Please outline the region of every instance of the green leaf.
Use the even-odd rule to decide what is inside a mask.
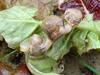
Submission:
[[[72,31],[68,36],[67,34],[62,36],[54,42],[52,46],[49,50],[47,54],[47,56],[48,56],[53,59],[57,61],[57,60],[62,59],[65,54],[69,52],[70,48],[72,47],[71,42],[71,38],[73,31],[72,29]]]
[[[32,10],[32,8],[28,8],[23,6],[15,6],[11,8],[0,12],[0,24],[1,22],[0,27],[0,32],[1,34],[5,39],[9,46],[9,47],[14,48],[18,47],[20,42],[22,41],[31,35],[34,31],[41,23],[41,22],[34,19],[31,17],[35,16],[35,14],[37,10],[38,9],[33,8]]]
[[[74,42],[76,42],[75,44],[77,45],[77,47],[80,47],[78,48],[79,49],[78,51],[79,51],[79,54],[82,54],[83,52],[88,52],[90,49],[100,49],[100,21],[98,20],[97,21],[93,21],[93,15],[92,14],[87,14],[83,20],[79,23],[79,25],[77,26],[77,29],[79,29],[79,31],[83,31],[83,32],[81,32],[79,33],[80,35],[77,36],[77,37],[74,39]],[[84,36],[83,36],[83,40],[87,40],[87,42],[85,42],[83,41],[83,45],[82,45],[82,40],[80,39],[78,40],[77,41],[75,39],[79,37],[84,33],[84,31],[88,31],[88,34],[85,36],[87,39],[84,39]],[[81,47],[82,46],[86,48],[83,48]],[[78,33],[76,33],[76,36]],[[75,37],[75,35],[72,36]],[[79,40],[81,43],[79,43]],[[82,49],[79,49],[79,48],[82,48]],[[78,45],[78,44],[80,44]],[[77,42],[78,42],[78,43]],[[81,45],[81,46],[80,46]],[[82,50],[83,49],[83,50]]]
[[[88,45],[87,50],[94,49],[100,49],[100,38],[97,34],[93,32],[89,32],[87,36],[88,41]]]
[[[100,21],[99,20],[95,21],[93,21],[93,15],[91,14],[90,14],[86,15],[86,16],[80,23],[77,27],[78,28],[81,30],[81,29],[86,30],[87,30],[98,33],[99,36],[100,34],[99,35],[100,31]]]
[[[37,59],[29,60],[30,63],[36,68],[41,71],[45,73],[47,73],[53,70],[53,67],[55,63],[55,61],[51,59],[46,57],[47,58]]]
[[[61,58],[63,51],[62,48],[63,47],[66,40],[65,36],[60,37],[57,41],[56,40],[52,47],[48,53],[48,56],[54,58],[52,59],[58,60],[60,56]],[[66,47],[63,48],[64,49],[66,49]]]
[[[71,38],[72,38],[71,43],[72,41],[72,46],[77,48],[77,51],[80,55],[87,52],[92,49],[100,49],[100,37],[98,36],[99,35],[94,32],[89,31],[87,30],[83,30],[75,29],[73,34]]]
[[[28,67],[32,74],[39,75],[59,75],[61,74],[57,74],[54,70],[54,66],[57,64],[56,61],[48,57],[44,57],[38,58],[34,59],[36,58],[32,58],[34,57],[30,55],[28,57],[26,53],[27,58],[26,56],[26,63]]]
[[[81,31],[77,29],[76,30],[75,28],[74,33],[72,37],[72,41],[73,47],[76,47],[79,54],[81,54],[85,52],[86,52],[86,39],[88,31]]]

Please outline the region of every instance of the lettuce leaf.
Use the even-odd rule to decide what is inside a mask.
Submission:
[[[38,9],[33,8],[29,8],[22,6],[15,6],[11,8],[0,12],[0,33],[4,38],[8,44],[9,47],[14,48],[18,47],[20,42],[22,41],[31,35],[34,31],[41,23],[41,22],[34,19],[31,17],[35,16],[35,14],[37,10]]]
[[[71,44],[71,38],[73,30],[68,36],[67,34],[62,36],[54,42],[52,46],[49,50],[47,54],[47,56],[48,56],[53,59],[57,61],[58,60],[63,58],[63,56],[69,52],[72,45]]]
[[[43,56],[44,57],[38,58],[33,58],[33,56],[26,54],[27,58],[26,56],[26,62],[28,67],[32,74],[39,75],[61,75],[57,73],[56,72],[55,70],[54,72],[55,64],[56,66],[57,62],[51,58]],[[27,57],[27,55],[28,55],[28,56]]]
[[[72,46],[76,48],[77,48],[77,52],[80,54],[84,53],[86,50],[86,39],[88,32],[89,31],[83,31],[76,29],[75,29],[71,38],[72,38],[72,42],[71,40],[72,44]]]
[[[81,30],[78,29],[74,30],[73,34],[71,38],[72,38],[71,43],[72,41],[72,46],[78,49],[77,50],[77,51],[80,55],[89,51],[92,49],[100,49],[100,36],[94,32],[89,31],[85,30]]]
[[[83,30],[87,30],[97,33],[99,36],[100,34],[99,35],[100,32],[100,21],[99,20],[95,21],[93,21],[93,14],[88,14],[87,13],[86,18],[83,19],[77,27],[78,29]]]
[[[98,34],[97,36],[97,34],[93,32],[89,32],[87,36],[88,41],[87,50],[94,49],[100,49],[100,38]]]
[[[79,29],[81,31],[89,31],[86,37],[87,37],[86,41],[87,39],[85,50],[83,49],[80,53],[79,51],[80,54],[84,53],[82,51],[87,52],[91,49],[100,49],[100,21],[99,20],[93,21],[93,14],[87,14],[83,20],[81,21],[77,27],[77,29]],[[79,36],[81,36],[83,32],[81,32]],[[81,40],[76,40],[81,42],[83,41]],[[80,43],[78,43],[79,45],[80,45]],[[76,34],[77,36],[77,33]],[[74,35],[73,34],[73,36],[74,36]],[[83,39],[84,39],[84,38],[83,37]],[[80,46],[79,46],[79,47],[80,47]]]

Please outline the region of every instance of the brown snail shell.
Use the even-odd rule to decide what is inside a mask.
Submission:
[[[34,34],[30,39],[30,49],[29,50],[32,55],[40,55],[42,50],[40,50],[40,45],[41,45],[43,41],[39,35]]]
[[[46,35],[42,36],[35,34],[30,38],[30,53],[35,56],[43,54],[46,52],[47,52],[48,48],[51,46],[52,42]]]
[[[57,16],[52,15],[50,16],[49,16],[46,18],[45,19],[43,22],[43,28],[44,30],[47,34],[51,40],[53,40],[57,39],[59,34],[60,26],[63,25],[63,22],[61,18]]]
[[[64,17],[65,19],[68,23],[69,24],[73,26],[78,24],[81,20],[83,17],[82,12],[79,10],[75,8],[70,8],[66,9],[66,10],[64,14]]]
[[[70,32],[72,28],[72,26],[68,24],[66,25],[64,25],[63,20],[59,17],[54,15],[50,15],[52,16],[49,16],[44,20],[43,25],[44,26],[42,26],[44,30],[47,34],[48,36],[51,40],[55,40],[62,35]]]
[[[41,36],[37,34],[33,34],[28,40],[26,40],[20,44],[20,50],[25,53],[29,53],[34,56],[39,56],[45,53],[46,51],[47,53],[47,51],[50,47],[52,44],[52,42],[47,36],[43,35],[45,36]]]

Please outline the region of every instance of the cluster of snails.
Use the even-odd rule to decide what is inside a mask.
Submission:
[[[35,56],[44,54],[46,51],[47,53],[47,51],[56,39],[60,37],[60,36],[70,32],[74,26],[78,24],[82,18],[82,14],[80,10],[72,8],[68,9],[67,9],[64,14],[64,18],[62,19],[61,17],[54,15],[49,16],[45,18],[41,26],[41,27],[43,30],[45,34],[41,36],[42,35],[34,34],[25,42],[25,41],[20,44],[21,51],[25,52],[29,51],[30,53],[31,54]],[[66,24],[64,24],[64,21],[66,21]]]
[[[57,39],[63,35],[67,34],[67,33],[71,32],[72,29],[77,26],[80,21],[82,20],[83,16],[82,12],[79,10],[75,8],[70,8],[66,9],[66,10],[62,16],[51,15],[46,17],[43,21],[41,27],[43,34],[36,34],[34,31],[34,34],[29,38],[24,41],[20,44],[20,50],[25,53],[26,58],[26,62],[29,63],[30,58],[27,56],[30,56],[31,54],[32,58],[32,59],[39,58],[43,57],[41,56],[46,56],[47,53],[50,48]],[[62,73],[64,70],[64,64],[63,60],[62,62],[60,61],[59,63],[55,65],[56,69],[53,70],[55,70],[59,73]],[[30,70],[33,68],[34,69],[34,67],[28,64],[27,65]],[[32,72],[34,73],[33,70]],[[61,0],[63,1],[65,0]],[[31,66],[32,68],[30,68]]]

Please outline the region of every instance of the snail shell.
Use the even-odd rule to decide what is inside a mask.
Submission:
[[[63,21],[60,17],[52,15],[50,16],[49,16],[44,20],[43,24],[43,28],[44,30],[47,34],[51,40],[55,40],[62,35],[70,32],[72,28],[69,24],[65,25],[64,26]]]
[[[69,24],[72,26],[76,25],[80,22],[83,17],[82,12],[79,10],[75,8],[70,8],[66,9],[66,10],[64,14],[64,18],[68,23]]]
[[[41,55],[47,52],[47,51],[50,47],[52,44],[52,42],[46,35],[42,36],[35,34],[30,38],[30,53],[35,56],[40,55]]]
[[[31,54],[36,55],[40,55],[42,50],[40,50],[40,45],[41,45],[43,41],[41,37],[39,35],[35,34],[30,38],[29,42],[30,40],[30,49],[29,50]]]
[[[59,34],[60,26],[63,25],[63,22],[61,18],[57,16],[52,15],[50,16],[49,16],[46,18],[45,19],[43,22],[43,28],[44,30],[47,34],[51,40],[54,40],[58,38]]]
[[[68,24],[65,25],[60,27],[60,32],[59,30],[60,34],[64,35],[63,34],[69,33],[72,29],[72,26]]]
[[[46,51],[47,53],[48,48],[49,49],[52,44],[52,42],[48,37],[44,35],[45,36],[36,35],[38,34],[33,34],[31,37],[20,44],[20,50],[25,53],[29,53],[34,56],[38,56],[44,54]]]

